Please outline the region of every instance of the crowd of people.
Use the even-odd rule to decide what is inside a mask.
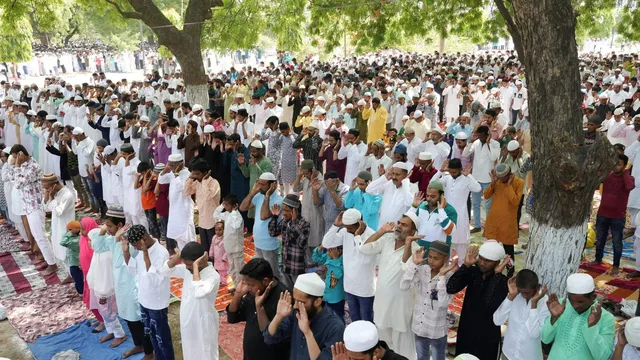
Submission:
[[[126,338],[119,319],[125,319],[135,345],[122,356],[145,352],[145,359],[174,359],[168,317],[170,276],[185,279],[179,317],[184,359],[218,359],[218,315],[213,305],[220,287],[234,295],[226,310],[229,323],[245,322],[243,346],[245,359],[445,359],[451,317],[447,310],[452,297],[466,288],[457,334],[456,353],[459,359],[543,359],[543,350],[550,359],[640,359],[640,320],[632,318],[616,338],[614,318],[596,299],[594,280],[587,274],[573,274],[567,280],[567,298],[559,300],[530,269],[515,271],[514,261],[523,207],[530,213],[533,163],[525,70],[513,53],[426,55],[386,52],[319,63],[282,56],[279,63],[225,70],[209,78],[208,104],[192,104],[187,100],[182,71],[148,74],[143,82],[113,81],[96,72],[85,84],[71,84],[58,77],[48,78],[43,89],[3,83],[0,117],[3,143],[0,210],[47,266],[45,275],[64,269],[96,319],[96,332],[108,332],[99,340],[118,347]],[[635,220],[639,208],[634,200],[640,166],[626,167],[640,148],[640,97],[636,85],[637,56],[583,56],[585,147],[606,136],[617,146],[618,165],[604,183],[597,221],[596,261],[600,263],[609,230],[614,242],[614,271],[618,271],[622,250],[621,237],[627,210]],[[244,242],[251,237],[257,255],[245,264]],[[486,237],[481,246],[470,245],[471,232]],[[45,231],[46,213],[51,217],[51,237]],[[500,326],[509,322],[503,341]],[[91,214],[76,221],[77,211]]]

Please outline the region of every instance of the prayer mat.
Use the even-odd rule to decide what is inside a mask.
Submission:
[[[634,252],[634,244],[635,238],[630,228],[625,228],[623,231],[623,246],[622,257],[631,261],[636,261],[636,255]],[[604,254],[613,257],[613,243],[612,245],[611,235],[609,235],[606,242],[604,250]]]
[[[119,346],[113,349],[108,345],[112,342],[99,343],[99,339],[107,334],[106,331],[99,333],[92,333],[92,327],[88,326],[87,320],[55,334],[51,335],[42,336],[33,343],[27,343],[35,359],[51,359],[57,353],[68,350],[72,350],[80,354],[80,359],[105,360],[116,360],[120,359],[123,352],[134,346],[129,329],[124,320],[120,319],[121,324],[128,339]],[[136,360],[141,359],[144,354],[137,354],[127,358]]]
[[[229,324],[227,321],[226,312],[220,313],[220,320],[218,340],[220,348],[233,360],[243,360],[243,336],[245,324],[244,322],[233,324]]]
[[[631,300],[638,300],[638,286],[635,284],[640,284],[636,278],[635,281],[626,278],[627,274],[634,271],[634,269],[623,267],[619,273],[614,276],[609,275],[607,271],[611,268],[612,264],[606,263],[590,266],[587,264],[594,259],[586,259],[581,264],[578,271],[584,273],[591,275],[594,279],[597,294],[602,298],[621,303],[622,299]]]
[[[44,276],[42,272],[46,268],[46,264],[43,260],[38,260],[35,256],[26,252],[23,251],[19,252],[12,252],[0,253],[0,298],[4,298],[16,294],[23,294],[35,290],[44,288],[47,286],[60,284],[62,279],[66,278],[67,275],[66,270],[62,264],[59,265],[58,273]]]
[[[7,309],[7,317],[11,324],[17,331],[18,335],[27,342],[33,342],[40,336],[57,333],[86,319],[92,315],[85,307],[72,284],[51,286],[12,296],[1,300],[0,303]]]

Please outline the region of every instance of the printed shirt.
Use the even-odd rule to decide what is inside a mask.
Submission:
[[[305,258],[305,253],[307,246],[310,228],[309,223],[301,217],[290,220],[281,219],[279,220],[277,216],[273,216],[268,226],[270,236],[275,237],[282,235],[282,258],[283,270],[284,274],[297,275],[304,273],[306,265]]]
[[[31,157],[29,159],[18,167],[10,167],[9,179],[14,183],[14,189],[18,190],[23,201],[23,210],[27,215],[35,211],[43,210],[43,192],[41,180],[43,172],[39,164]]]

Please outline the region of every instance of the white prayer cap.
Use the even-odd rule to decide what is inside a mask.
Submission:
[[[302,115],[303,114],[308,112],[312,110],[311,109],[309,106],[305,105],[301,110]]]
[[[442,135],[445,135],[446,133],[440,126],[436,125],[431,131],[432,132],[436,132]]]
[[[567,279],[567,293],[574,294],[588,294],[592,293],[595,289],[594,282],[593,278],[589,274],[583,273],[577,273],[570,275]]]
[[[109,98],[116,100],[114,99],[118,99],[118,96],[116,95],[113,95]]]
[[[14,97],[9,96],[5,96],[4,99],[4,101],[9,101],[13,102],[16,101],[12,98]]]
[[[213,133],[214,131],[214,127],[212,125],[208,124],[204,126],[203,132],[206,133]]]
[[[356,209],[350,208],[352,209],[348,209],[343,213],[342,218],[342,223],[345,225],[352,225],[357,223],[362,217],[361,212]]]
[[[603,99],[608,99],[609,97],[607,93],[608,92],[604,92],[598,96],[600,97],[598,98]]]
[[[192,107],[192,111],[194,112],[198,111],[203,110],[203,109],[202,105],[198,104],[196,104]]]
[[[500,109],[502,106],[500,101],[493,101],[491,104],[491,108],[496,109]]]
[[[494,80],[495,79],[494,76],[490,76],[486,79],[489,80]],[[494,73],[491,71],[487,72],[490,73]]]
[[[433,160],[433,156],[432,153],[427,151],[428,152],[420,152],[419,156],[418,157],[419,160],[423,160],[427,161],[429,160]]]
[[[363,320],[359,320],[351,323],[345,328],[343,336],[345,348],[350,351],[354,352],[363,353],[376,347],[379,341],[379,336],[377,326],[371,322]]]
[[[299,290],[306,294],[313,296],[322,297],[324,293],[325,287],[325,282],[321,279],[319,275],[314,272],[312,273],[308,273],[302,274],[298,276],[294,285],[294,288]]]
[[[407,84],[403,83],[401,84],[401,88],[406,88],[407,86]]]
[[[46,120],[57,120],[57,117],[54,115],[47,115],[46,118]]]
[[[507,150],[509,151],[513,151],[521,147],[518,141],[516,140],[511,140],[507,145]]]
[[[322,246],[327,249],[336,248],[340,246],[343,246],[343,240],[342,236],[332,236],[328,237],[324,237],[322,241]]]
[[[423,114],[421,110],[416,110],[414,113],[413,118],[418,118],[422,116]]]
[[[176,88],[177,87],[173,84],[170,84],[167,88],[167,90],[173,89],[174,91]],[[228,85],[230,84],[225,84]]]
[[[74,101],[81,101],[84,99],[80,96],[75,96],[74,99]]]
[[[307,127],[307,128],[311,128],[318,129],[319,127],[319,125],[317,121],[312,121]]]
[[[182,162],[183,160],[183,158],[181,154],[179,153],[175,154],[171,154],[168,158],[168,161],[171,162]]]
[[[464,117],[471,118],[471,116],[469,112],[466,112],[462,114],[461,117]]]
[[[235,98],[244,98],[244,95],[240,93],[237,93],[235,96]]]
[[[498,93],[499,89],[497,88],[492,88],[490,91],[491,94],[494,95],[497,93]]]
[[[156,82],[152,82],[151,86],[152,85],[153,86],[157,86],[160,85]]]
[[[345,100],[345,96],[342,94],[338,94],[337,93],[336,98],[341,98],[339,99]]]
[[[358,101],[357,105],[360,106],[364,106],[366,105],[366,101],[361,99],[361,100]]]
[[[151,119],[147,116],[144,115],[139,117],[141,118],[138,120],[143,121],[149,122],[150,120]]]
[[[57,121],[51,126],[55,127],[59,127],[63,126],[62,123],[61,123]]]
[[[275,181],[276,179],[275,175],[273,173],[269,172],[265,172],[261,174],[259,178],[261,180],[271,181]]]
[[[353,109],[353,105],[354,104],[350,103],[346,105],[345,108],[346,109]]]
[[[614,111],[614,115],[622,115],[623,113],[623,109],[621,108],[616,108]]]
[[[231,86],[229,83],[225,83],[224,87],[227,88]],[[171,87],[172,86],[168,87],[171,88]],[[174,88],[175,90],[175,87]]]
[[[318,115],[321,115],[326,114],[326,110],[324,108],[320,108],[317,112]]]
[[[11,147],[5,147],[3,150],[4,153],[8,155],[10,155],[11,149]]]
[[[229,107],[229,111],[237,112],[239,109],[237,105],[232,105]]]
[[[299,89],[306,89],[306,86],[303,84],[299,86]]]
[[[103,152],[104,154],[109,155],[113,153],[115,151],[117,151],[118,150],[114,147],[110,145],[108,145],[104,148]]]
[[[626,339],[629,344],[634,347],[640,347],[640,317],[633,317],[626,322],[624,331]]]
[[[309,90],[316,90],[317,89],[316,86],[312,85],[309,87]]]
[[[398,100],[400,98],[406,98],[405,94],[403,93],[401,93],[397,95]]]
[[[392,167],[395,168],[404,169],[402,170],[410,171],[411,169],[409,164],[404,162],[397,162],[393,164]]]
[[[364,96],[368,96],[371,97],[372,96],[371,92],[366,92],[365,91]]]
[[[515,85],[522,85],[522,81],[520,80],[516,80],[515,83]]]
[[[480,81],[477,85],[481,87],[487,86],[486,85],[486,83],[484,81]]]
[[[83,129],[79,127],[75,127],[72,132],[72,135],[77,135],[84,134],[84,130]]]
[[[177,69],[176,68],[175,73],[181,73],[182,72],[181,69]]]
[[[274,98],[272,97],[267,97],[265,100],[266,103],[272,103],[274,102]]]
[[[403,120],[409,120],[410,117],[407,115],[402,115],[404,116],[400,119]]]
[[[373,84],[373,81],[372,80],[368,80],[367,79],[366,84]]]
[[[326,101],[324,97],[323,96],[319,96],[316,100],[317,101]]]
[[[618,81],[617,81],[612,85],[617,86],[622,86],[622,82]]]
[[[413,78],[409,81],[412,83],[418,82],[417,81],[417,79]]]
[[[466,354],[461,354],[457,356],[454,360],[478,360],[480,359],[471,354],[465,353]]]
[[[505,251],[503,247],[500,243],[495,240],[487,240],[484,244],[480,246],[479,251],[479,255],[488,260],[493,261],[501,261],[505,256]]]
[[[37,115],[36,114],[36,112],[32,110],[28,110],[28,113],[27,111],[26,115],[31,116]]]
[[[263,143],[259,140],[253,140],[255,141],[251,142],[250,146],[256,148],[260,149],[264,148],[264,147]]]
[[[412,221],[417,229],[419,226],[419,221],[418,216],[417,216],[415,211],[410,210],[404,214],[404,216],[409,217]]]

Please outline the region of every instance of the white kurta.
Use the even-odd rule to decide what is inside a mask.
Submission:
[[[139,159],[135,157],[129,161],[129,166],[126,166],[126,159],[120,159],[117,165],[121,167],[122,179],[122,186],[121,190],[124,196],[123,201],[123,211],[130,216],[136,216],[142,211],[141,202],[141,188],[135,189],[134,187],[134,183],[137,171],[138,164],[141,163]]]
[[[433,167],[437,169],[441,168],[444,161],[448,156],[451,150],[451,146],[446,142],[442,141],[436,144],[431,140],[430,140],[425,143],[424,147],[424,151],[429,152],[433,155]]]
[[[220,276],[211,263],[205,268],[200,271],[200,281],[194,281],[192,273],[182,264],[170,269],[165,262],[164,271],[170,276],[184,279],[180,309],[180,326],[182,341],[183,359],[188,360],[217,360],[219,356],[218,347],[219,316],[214,306],[220,282]]]
[[[191,173],[184,167],[176,177],[172,172],[159,176],[158,181],[161,184],[170,184],[169,191],[169,217],[166,236],[177,241],[179,249],[182,249],[188,242],[196,240],[195,235],[194,214],[193,216],[194,202],[190,196],[185,196],[184,191],[185,184]]]
[[[60,245],[60,241],[62,237],[66,232],[66,228],[68,223],[75,220],[75,196],[70,189],[66,187],[62,187],[56,194],[53,199],[44,204],[45,210],[51,212],[51,240],[54,256],[61,261],[65,261],[67,250],[64,246]]]
[[[470,236],[469,224],[470,220],[468,215],[467,202],[470,192],[476,192],[481,191],[481,185],[474,179],[472,175],[467,176],[461,175],[455,179],[450,175],[444,175],[439,171],[433,177],[431,181],[439,180],[444,185],[447,202],[453,206],[457,213],[457,220],[455,228],[452,234],[452,244],[468,244]]]
[[[633,167],[631,175],[636,179],[640,178],[640,143],[636,140],[630,146],[626,148],[624,154],[629,157],[629,162],[631,162]],[[636,180],[636,187],[630,192],[627,207],[630,208],[640,209],[640,183]]]
[[[344,181],[345,184],[351,184],[352,180],[357,176],[360,169],[360,163],[364,160],[364,156],[367,151],[367,146],[363,141],[359,144],[349,144],[345,146],[341,146],[338,153],[338,160],[347,159]]]
[[[409,209],[412,205],[413,199],[413,195],[410,190],[410,182],[408,178],[403,179],[400,189],[396,187],[392,180],[389,180],[385,177],[381,177],[371,183],[366,187],[366,192],[373,195],[382,195],[382,199],[380,207],[380,214],[378,226],[380,226],[388,222],[396,223]]]

